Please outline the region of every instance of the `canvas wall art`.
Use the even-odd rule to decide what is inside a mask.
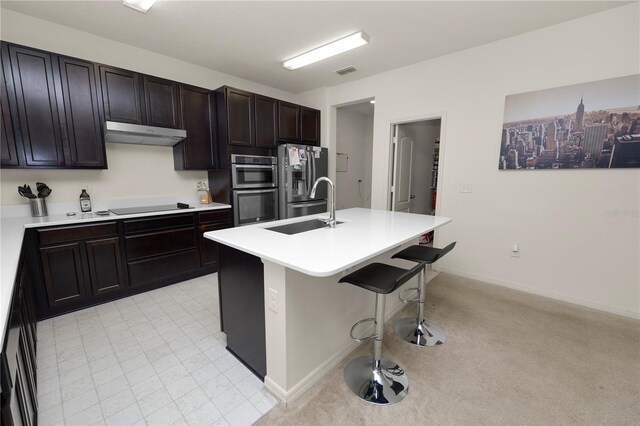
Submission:
[[[499,170],[571,169],[640,168],[640,74],[506,96],[499,162]]]

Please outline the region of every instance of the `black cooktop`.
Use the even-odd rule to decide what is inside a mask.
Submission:
[[[179,203],[177,205],[175,204],[165,205],[147,206],[124,208],[110,209],[111,212],[117,215],[121,215],[143,213],[155,212],[176,210],[181,209],[193,209],[196,207],[191,207],[187,204]]]

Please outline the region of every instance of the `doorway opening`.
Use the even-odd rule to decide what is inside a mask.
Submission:
[[[438,180],[440,168],[440,143],[442,128],[442,117],[428,119],[392,124],[392,146],[390,182],[390,210],[411,213],[429,215],[435,215],[438,198]],[[421,237],[421,243],[431,243],[433,239],[433,232]]]
[[[336,107],[336,144],[335,153],[336,209],[338,210],[356,207],[371,208],[372,174],[373,134],[374,113],[375,106],[371,98],[357,102]]]

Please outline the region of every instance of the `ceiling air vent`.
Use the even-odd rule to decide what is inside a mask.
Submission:
[[[335,71],[335,73],[342,76],[347,74],[352,73],[356,71],[356,68],[352,66],[351,66],[341,69]]]

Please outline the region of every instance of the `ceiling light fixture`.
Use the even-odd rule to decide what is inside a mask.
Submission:
[[[145,13],[155,4],[156,0],[123,0],[124,5],[140,12]]]
[[[358,32],[334,41],[283,62],[283,67],[292,70],[294,70],[302,67],[356,48],[369,43],[369,36],[363,31]]]

